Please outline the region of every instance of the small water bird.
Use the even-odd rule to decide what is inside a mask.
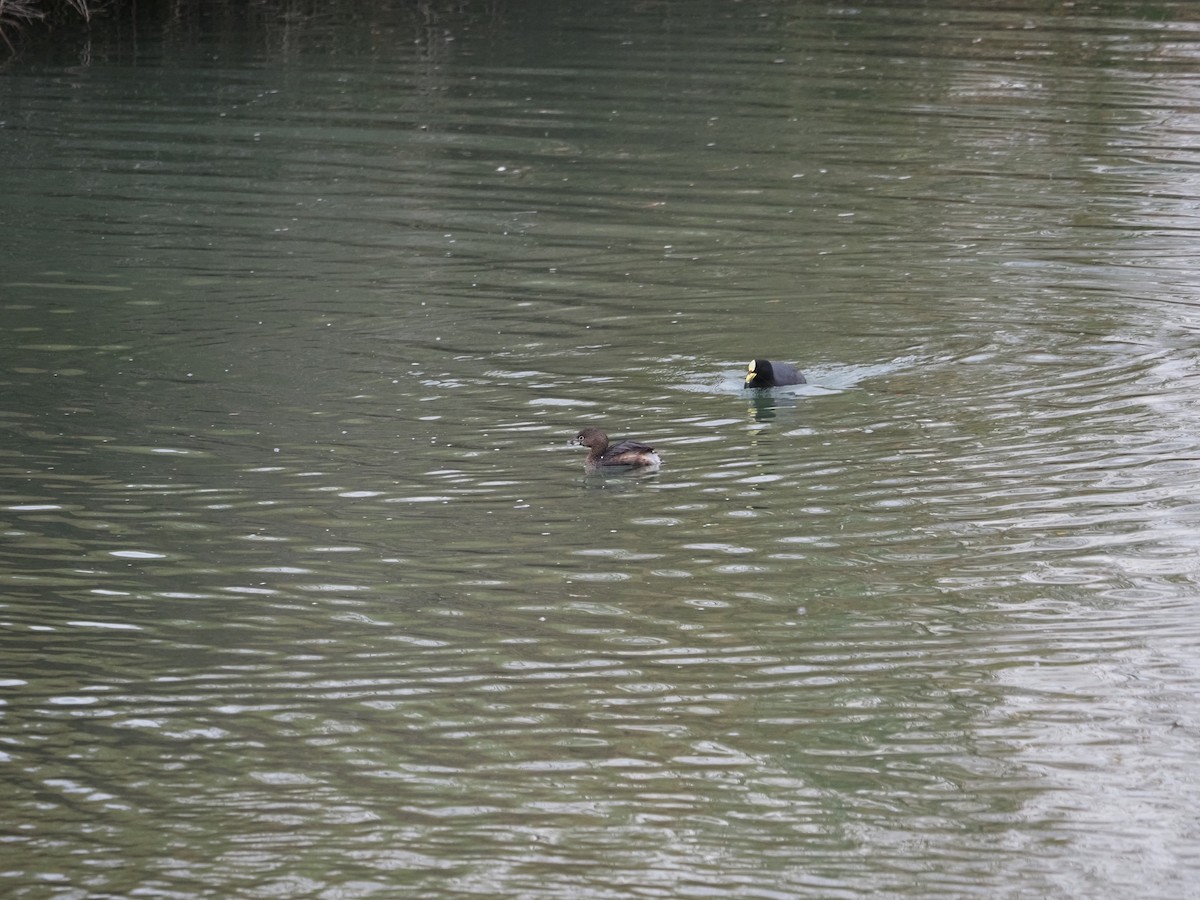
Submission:
[[[745,383],[745,388],[766,388],[787,385],[807,383],[805,376],[793,365],[781,362],[774,362],[764,359],[756,359],[749,362]]]
[[[661,463],[661,459],[652,446],[633,440],[624,440],[612,445],[606,433],[597,427],[585,427],[568,443],[578,446],[586,446],[591,450],[585,460],[585,469],[590,472],[601,470],[619,471],[623,469],[639,469],[647,471],[657,470]]]

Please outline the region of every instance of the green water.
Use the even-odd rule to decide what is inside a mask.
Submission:
[[[1195,399],[1200,178],[1194,70],[1200,31],[1185,5],[959,6],[704,3],[381,6],[363,15],[114,21],[28,49],[0,74],[0,220],[0,776],[6,793],[0,884],[10,897],[1189,897],[1200,875],[1197,746],[1200,407]],[[654,444],[665,463],[647,477],[589,477],[568,439],[587,423]],[[799,363],[811,384],[758,394],[740,388],[750,357]]]

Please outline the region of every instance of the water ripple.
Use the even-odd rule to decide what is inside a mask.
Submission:
[[[11,854],[1,878],[11,894],[356,896],[396,894],[560,896],[1171,895],[1195,873],[1197,471],[1195,202],[1194,27],[1172,7],[1153,20],[1121,6],[1055,12],[942,5],[775,8],[753,1],[695,15],[649,4],[619,15],[423,7],[421,23],[384,9],[289,20],[192,55],[182,20],[166,53],[148,34],[118,46],[95,24],[90,64],[12,63],[1,126],[13,229],[0,304],[0,587],[6,670],[0,686]],[[665,465],[649,477],[590,477],[567,439],[589,422],[655,444]],[[801,364],[810,384],[762,392],[742,389],[746,360],[764,354]]]

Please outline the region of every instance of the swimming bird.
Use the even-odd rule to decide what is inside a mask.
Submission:
[[[571,440],[569,444],[591,448],[585,462],[585,467],[590,473],[599,470],[644,469],[650,471],[656,470],[661,465],[661,459],[652,446],[633,440],[624,440],[612,445],[606,433],[597,427],[585,427]]]
[[[764,359],[755,359],[750,362],[745,380],[745,388],[766,388],[787,385],[807,383],[805,376],[793,365],[781,362],[774,362]]]

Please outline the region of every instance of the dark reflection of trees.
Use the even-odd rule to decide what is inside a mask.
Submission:
[[[166,55],[192,56],[197,52],[220,54],[256,47],[277,60],[294,60],[305,54],[368,56],[395,52],[396,46],[407,46],[434,57],[464,31],[485,32],[503,21],[504,0],[386,0],[366,3],[347,0],[163,0],[159,2],[128,2],[90,3],[86,19],[70,5],[84,0],[65,0],[47,6],[65,7],[57,14],[10,21],[9,36],[15,36],[14,27],[26,41],[14,43],[13,51],[68,52],[85,62],[137,57],[140,39],[161,39]]]
[[[188,55],[198,50],[213,54],[257,47],[276,60],[295,60],[303,54],[352,55],[357,59],[393,53],[402,44],[437,58],[447,45],[467,33],[487,33],[504,23],[510,14],[552,19],[561,13],[555,4],[546,3],[542,12],[504,0],[191,0],[0,0],[0,34],[13,48],[0,44],[0,54],[21,50],[20,35],[27,39],[26,48],[37,40],[51,48],[71,53],[83,62],[137,56],[138,38],[161,38],[167,53]],[[891,24],[908,19],[915,27],[950,18],[970,18],[983,27],[1020,31],[1032,17],[1044,22],[1115,18],[1138,22],[1195,21],[1200,15],[1200,4],[1100,0],[1086,5],[1064,4],[1057,0],[999,0],[978,8],[946,0],[942,3],[901,4],[891,0],[870,0],[854,5],[855,15],[828,14],[828,3],[763,1],[763,26],[784,34],[790,21],[811,22],[823,18],[833,37],[850,37],[877,13],[886,13]],[[667,30],[699,15],[720,19],[729,16],[728,4],[690,0],[643,0],[633,5],[638,15],[659,18]],[[886,43],[903,46],[913,36],[894,26],[881,36]],[[923,44],[950,40],[943,29],[921,27]],[[996,48],[947,47],[954,55],[990,52]],[[1073,50],[1078,54],[1097,53],[1097,41]],[[602,4],[578,17],[605,16]]]

